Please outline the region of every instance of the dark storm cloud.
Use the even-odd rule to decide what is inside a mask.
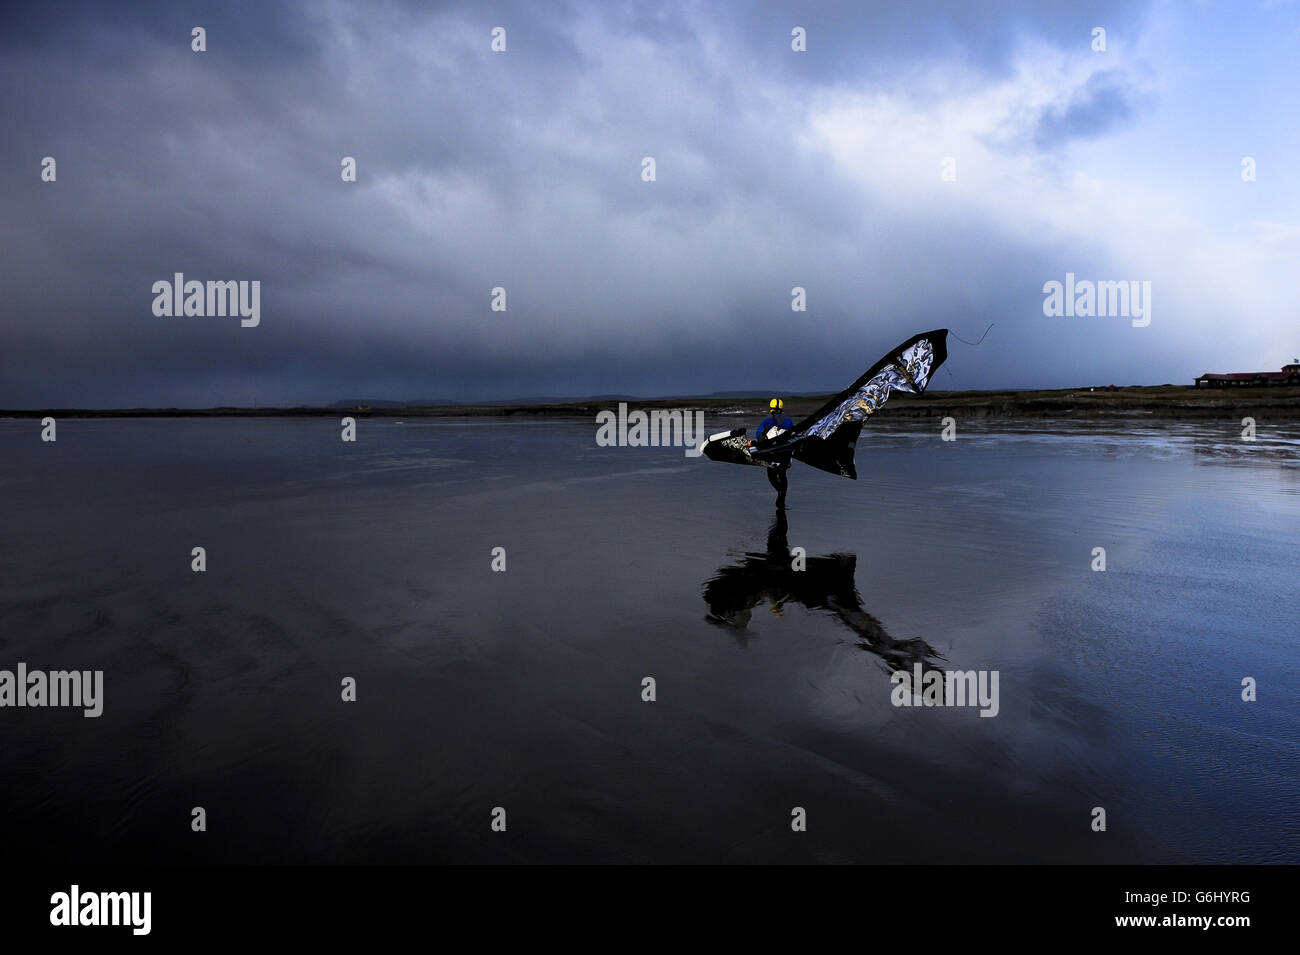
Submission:
[[[1070,0],[955,2],[951,0],[913,0],[907,3],[852,0],[813,3],[762,1],[724,5],[715,13],[719,21],[734,28],[770,69],[782,71],[787,78],[837,84],[865,78],[903,80],[919,64],[935,60],[1000,76],[1010,71],[1018,39],[1035,36],[1064,49],[1088,50],[1093,27],[1101,26],[1118,35],[1139,28],[1146,5],[1116,0],[1082,3]],[[790,30],[799,25],[807,31],[808,50],[816,56],[789,58]]]
[[[230,61],[241,68],[290,69],[321,57],[323,52],[321,22],[314,11],[324,9],[320,4],[294,4],[248,0],[193,0],[179,4],[170,0],[134,0],[128,3],[106,3],[95,0],[57,0],[38,4],[9,4],[0,9],[0,50],[13,53],[41,53],[63,58],[94,56],[104,63],[129,64],[145,45],[154,44],[161,48],[172,48],[179,42],[187,48],[192,27],[204,26],[216,41],[228,47]]]
[[[1129,23],[1121,8],[1079,3],[972,12],[964,5],[839,4],[797,14],[769,4],[651,6],[212,3],[6,7],[0,18],[0,100],[5,307],[0,358],[0,407],[313,403],[358,396],[397,398],[703,392],[732,388],[833,388],[916,327],[950,324],[962,331],[1035,313],[1043,280],[1077,261],[991,233],[977,223],[921,220],[850,188],[830,160],[793,143],[808,94],[954,60],[994,75],[1004,72],[1020,36],[1085,47],[1092,22]],[[246,330],[230,319],[154,318],[150,285],[179,271],[189,278],[261,280],[263,324]],[[1065,135],[1087,135],[1121,115],[1126,99],[1118,79],[1042,122]],[[956,384],[1047,383],[1028,379],[1021,358],[983,352],[981,375]],[[789,56],[789,27],[807,26],[811,53]],[[1045,349],[1057,330],[1037,321],[1021,340]],[[789,311],[791,286],[809,288],[810,313]],[[491,54],[488,30],[506,26],[510,52]],[[359,182],[340,182],[341,157],[358,158]],[[506,286],[509,312],[488,311],[489,291]],[[208,53],[190,52],[190,27],[207,29]],[[58,183],[39,182],[39,161],[57,158]],[[640,182],[642,156],[657,158],[659,181]]]
[[[1077,138],[1091,138],[1103,135],[1134,117],[1144,97],[1126,76],[1115,71],[1095,73],[1067,106],[1045,109],[1038,121],[1034,136],[1035,144],[1044,149],[1058,148]]]

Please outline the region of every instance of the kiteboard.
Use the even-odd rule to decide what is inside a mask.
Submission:
[[[764,467],[774,467],[776,462],[755,458],[752,453],[753,443],[746,428],[738,428],[730,431],[722,432],[710,436],[702,445],[702,454],[710,459],[722,462]]]

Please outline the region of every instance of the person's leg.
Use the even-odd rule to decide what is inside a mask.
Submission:
[[[783,506],[788,485],[787,476],[787,468],[778,466],[779,467],[768,468],[767,471],[769,482],[777,492],[777,507]]]

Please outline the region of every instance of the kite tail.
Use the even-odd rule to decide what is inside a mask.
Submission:
[[[854,480],[857,476],[854,455],[856,443],[862,429],[863,421],[849,421],[826,438],[811,437],[800,443],[793,452],[793,458],[813,467]]]

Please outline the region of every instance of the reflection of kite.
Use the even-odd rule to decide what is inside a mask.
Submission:
[[[947,357],[946,343],[947,329],[940,329],[917,335],[901,344],[877,362],[855,382],[791,428],[762,439],[751,446],[744,428],[712,435],[702,446],[703,454],[713,460],[770,467],[787,462],[791,458],[828,472],[855,479],[854,448],[864,420],[882,406],[893,390],[918,394],[925,391],[933,374]]]
[[[877,618],[865,610],[855,583],[856,555],[848,553],[806,557],[804,568],[796,571],[792,566],[786,513],[779,509],[768,534],[766,553],[746,553],[740,563],[722,567],[703,587],[703,596],[709,608],[706,620],[731,632],[742,647],[753,634],[748,627],[753,609],[766,602],[770,611],[780,617],[786,604],[801,604],[809,610],[828,613],[856,634],[858,648],[877,656],[884,670],[910,673],[917,664],[931,670],[942,657],[925,641],[919,638],[898,638],[889,633]]]

